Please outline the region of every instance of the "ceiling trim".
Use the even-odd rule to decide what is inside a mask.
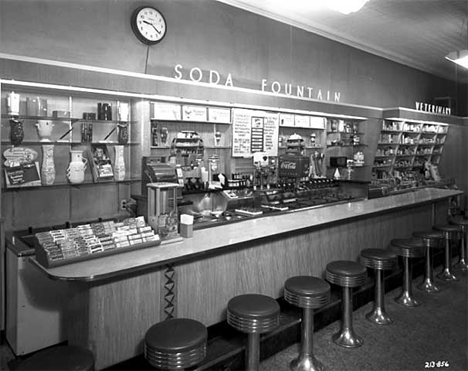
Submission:
[[[382,48],[377,48],[354,38],[346,37],[337,34],[333,31],[322,26],[311,26],[279,15],[237,0],[216,0],[219,2],[257,14],[280,22],[321,36],[326,38],[378,56],[406,66],[408,66],[433,75],[444,78],[451,81],[460,81],[464,83],[468,83],[468,74],[460,80],[460,76],[457,77],[455,73],[451,74],[442,73],[438,70],[431,69],[424,64],[420,63],[413,59],[405,57],[396,53],[391,53]]]

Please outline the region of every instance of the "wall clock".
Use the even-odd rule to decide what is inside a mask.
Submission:
[[[167,25],[164,16],[156,8],[149,6],[143,6],[134,10],[131,16],[131,26],[134,33],[139,40],[145,44],[150,45],[157,44],[165,37],[167,30]]]

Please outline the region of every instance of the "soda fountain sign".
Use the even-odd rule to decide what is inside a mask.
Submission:
[[[271,81],[262,78],[257,86],[260,91],[279,95],[303,98],[314,100],[324,100],[336,102],[340,102],[341,96],[340,92],[314,88],[307,85],[302,85],[280,82],[275,80]],[[187,80],[198,83],[203,83],[211,85],[221,85],[230,88],[234,88],[233,78],[231,73],[224,75],[220,74],[217,70],[203,70],[196,66],[188,69],[183,67],[180,63],[174,66],[174,78],[178,80]]]

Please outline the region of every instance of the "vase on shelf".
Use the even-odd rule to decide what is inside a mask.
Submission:
[[[43,144],[42,147],[42,154],[43,152],[41,172],[42,182],[43,185],[53,185],[55,181],[55,175],[54,152],[54,145],[50,144]]]
[[[23,121],[22,121],[15,119],[10,119],[10,140],[12,144],[16,146],[21,144],[24,138],[24,136]]]
[[[84,174],[87,167],[87,159],[83,157],[83,150],[70,150],[71,157],[71,161],[67,170],[67,177],[71,184],[78,184],[84,182]]]
[[[54,123],[50,121],[46,120],[38,120],[36,124],[37,129],[40,142],[51,142],[50,138],[52,134]]]
[[[114,171],[114,177],[116,181],[122,181],[125,179],[125,175],[126,169],[125,170],[124,151],[124,146],[122,145],[116,145],[114,148],[115,152]]]

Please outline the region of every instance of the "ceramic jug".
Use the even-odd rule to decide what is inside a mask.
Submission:
[[[114,177],[116,181],[122,181],[125,179],[125,175],[126,169],[125,170],[124,151],[124,146],[122,145],[116,145],[114,148],[115,152],[114,171]]]
[[[12,145],[16,146],[21,144],[24,138],[24,136],[23,121],[18,120],[14,119],[10,119],[10,138]]]
[[[41,169],[42,183],[44,185],[53,185],[55,181],[55,175],[54,152],[54,144],[43,144],[42,147],[43,156]]]
[[[44,120],[38,120],[36,124],[37,129],[40,142],[51,142],[50,138],[54,127],[54,123],[50,121]]]
[[[78,184],[84,182],[84,174],[87,167],[87,159],[83,158],[83,154],[81,150],[70,150],[71,157],[71,161],[67,170],[67,177],[71,184]]]

